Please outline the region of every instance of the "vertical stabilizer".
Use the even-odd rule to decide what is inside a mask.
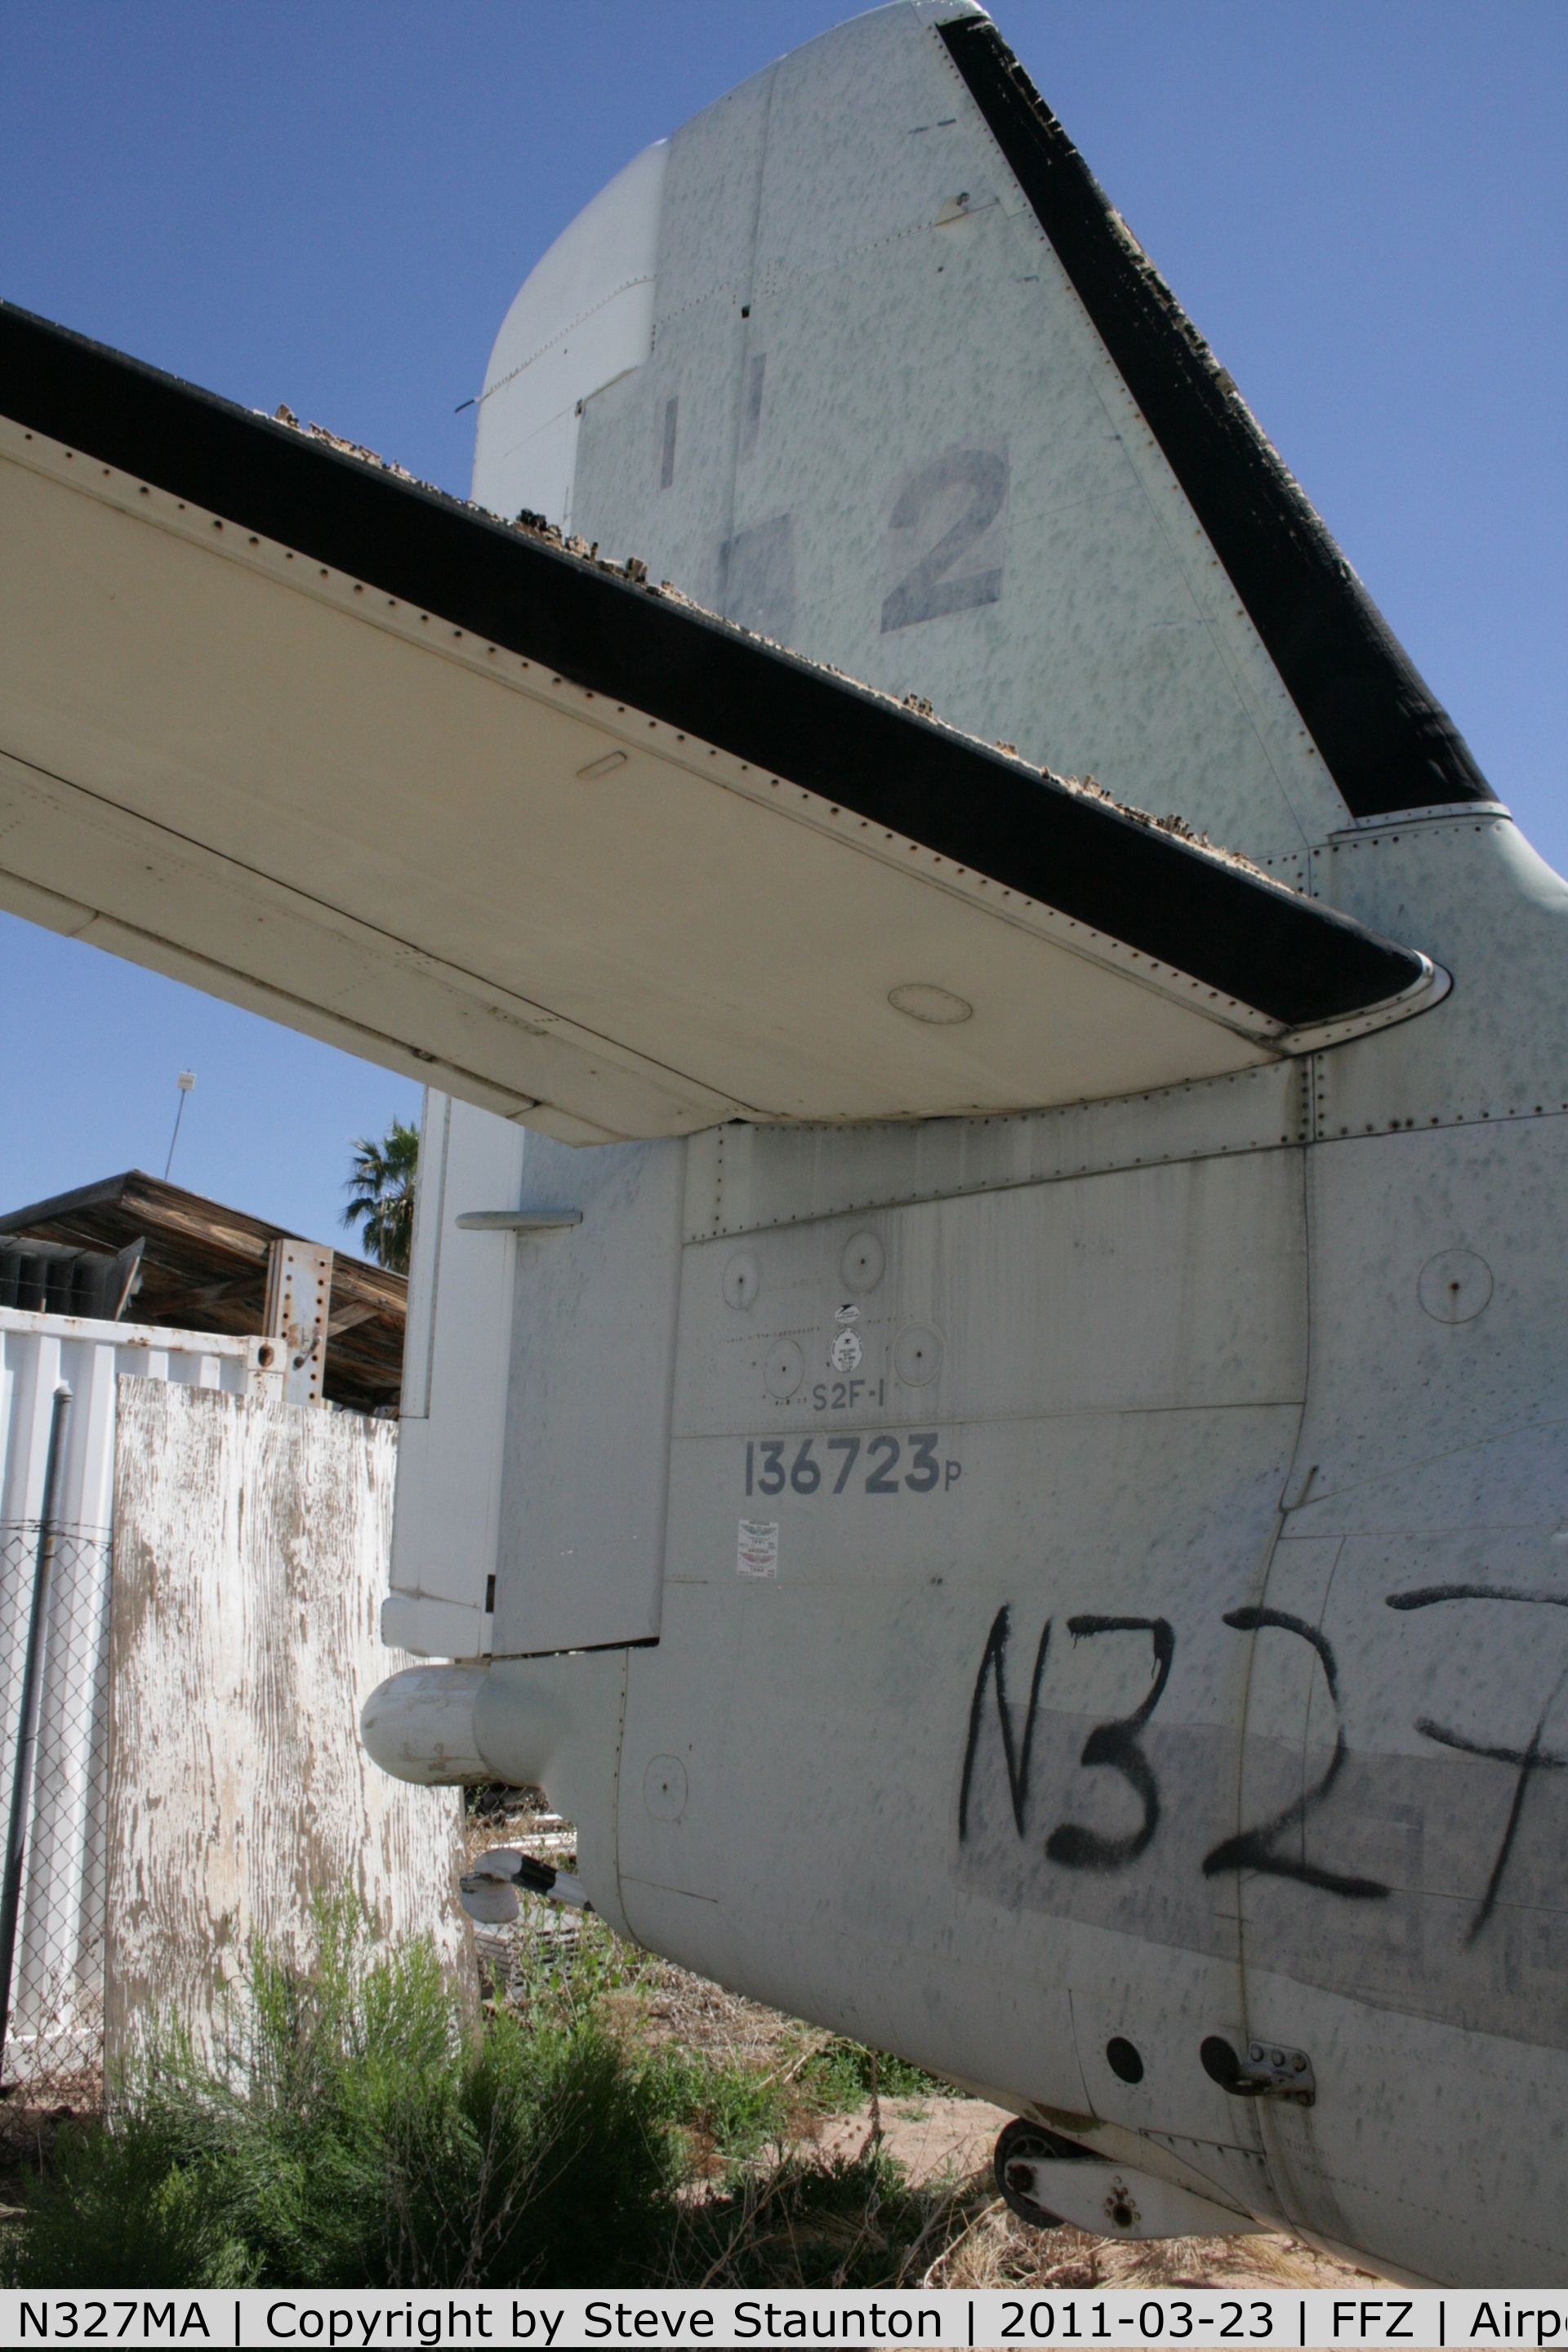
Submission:
[[[1300,881],[1300,853],[1356,816],[1492,798],[1471,757],[1240,399],[984,14],[898,1],[813,40],[706,109],[596,199],[530,279],[574,319],[634,277],[649,320],[638,356],[563,358],[558,434],[572,434],[573,481],[550,515],[748,626],[1070,775],[1091,775],[1121,801],[1181,817]],[[505,370],[493,363],[476,458],[475,496],[509,511],[521,475],[500,457]],[[596,222],[615,190],[624,253],[605,265]],[[579,301],[560,293],[579,247],[595,258]]]

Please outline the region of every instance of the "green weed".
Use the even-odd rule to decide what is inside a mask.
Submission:
[[[546,1934],[524,1942],[508,1999],[469,2011],[426,1942],[382,1947],[352,1901],[321,1904],[309,1966],[255,1948],[210,2051],[174,2026],[151,2034],[100,2124],[63,2126],[0,2245],[0,2280],[23,2287],[611,2286],[721,2275],[726,2284],[889,2284],[930,2253],[936,2210],[873,2145],[856,2161],[816,2162],[796,2145],[816,2116],[880,2096],[921,2099],[940,2087],[906,2063],[798,2028],[759,2059],[650,2041],[650,2004],[662,1994],[663,1969],[591,1920],[569,1958]]]
[[[152,2047],[117,2095],[107,2122],[63,2137],[51,2163],[30,2187],[7,2263],[14,2284],[395,2286],[628,2283],[649,2273],[668,2238],[683,2153],[652,2069],[637,2067],[593,2021],[531,2025],[501,2014],[479,2030],[466,2015],[426,1945],[376,1951],[350,1906],[322,1906],[314,1965],[302,1971],[256,1951],[226,2032],[211,2060],[178,2032]]]
[[[855,2108],[874,2094],[881,2099],[906,2100],[951,2095],[951,2088],[908,2061],[839,2037],[823,2046],[801,2071],[801,2088],[826,2112]]]
[[[933,2194],[910,2188],[900,2168],[879,2150],[868,2147],[857,2158],[815,2163],[798,2151],[783,2152],[773,2164],[743,2175],[724,2195],[711,2196],[681,2213],[670,2271],[682,2283],[726,2287],[870,2287],[916,2284],[985,2199],[945,2190]]]

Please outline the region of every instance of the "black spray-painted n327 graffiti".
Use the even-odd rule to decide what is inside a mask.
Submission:
[[[1117,1770],[1142,1801],[1143,1819],[1135,1831],[1113,1837],[1069,1821],[1058,1823],[1043,1842],[1046,1857],[1066,1868],[1111,1874],[1128,1868],[1144,1853],[1156,1837],[1161,1817],[1160,1783],[1140,1739],[1167,1686],[1175,1653],[1175,1631],[1163,1617],[1077,1615],[1067,1622],[1073,1642],[1116,1633],[1147,1633],[1152,1645],[1152,1688],[1131,1714],[1095,1726],[1080,1750],[1079,1766]],[[1288,1612],[1249,1606],[1225,1613],[1224,1623],[1248,1634],[1271,1627],[1308,1641],[1321,1665],[1336,1717],[1335,1746],[1328,1766],[1316,1783],[1271,1818],[1222,1841],[1204,1859],[1205,1876],[1244,1871],[1287,1878],[1350,1900],[1381,1900],[1391,1891],[1383,1882],[1327,1870],[1280,1851],[1279,1842],[1323,1805],[1345,1765],[1348,1746],[1340,1710],[1337,1668],[1331,1645],[1319,1630]],[[959,1800],[959,1842],[967,1841],[974,1766],[984,1720],[987,1685],[993,1685],[1016,1832],[1025,1837],[1041,1686],[1053,1624],[1047,1618],[1036,1653],[1021,1738],[1016,1735],[1006,1689],[1006,1661],[1011,1631],[1011,1607],[1003,1605],[990,1627],[973,1691]],[[1425,1596],[1410,1596],[1389,1605],[1421,1606]],[[1458,1589],[1444,1589],[1430,1598],[1461,1597]],[[1554,1764],[1567,1759],[1540,1758],[1531,1762]]]
[[[1205,1877],[1245,1869],[1289,1878],[1352,1900],[1385,1898],[1390,1889],[1383,1883],[1329,1871],[1279,1852],[1275,1842],[1289,1832],[1300,1828],[1326,1801],[1347,1759],[1346,1735],[1340,1716],[1337,1669],[1333,1651],[1322,1633],[1295,1615],[1264,1607],[1247,1607],[1225,1613],[1223,1622],[1238,1632],[1256,1633],[1268,1626],[1289,1633],[1307,1642],[1317,1654],[1335,1710],[1336,1738],[1331,1763],[1316,1783],[1265,1823],[1243,1831],[1216,1845],[1204,1860],[1203,1870]]]
[[[1163,1618],[1082,1615],[1068,1621],[1073,1641],[1112,1633],[1148,1633],[1152,1639],[1153,1685],[1142,1705],[1129,1716],[1098,1725],[1086,1738],[1079,1759],[1082,1767],[1107,1766],[1121,1774],[1142,1800],[1144,1816],[1137,1831],[1113,1838],[1068,1822],[1057,1826],[1045,1843],[1047,1857],[1068,1867],[1106,1873],[1122,1869],[1139,1857],[1152,1842],[1160,1820],[1159,1784],[1137,1738],[1156,1708],[1168,1681],[1176,1643],[1173,1630]]]
[[[1568,1769],[1568,1758],[1545,1752],[1541,1745],[1547,1720],[1568,1676],[1566,1666],[1552,1688],[1525,1749],[1477,1743],[1426,1717],[1418,1717],[1415,1727],[1425,1737],[1449,1748],[1512,1766],[1518,1772],[1511,1805],[1483,1897],[1472,1918],[1466,1940],[1473,1942],[1492,1916],[1521,1821],[1531,1780],[1537,1771]],[[1501,1601],[1536,1606],[1568,1607],[1568,1595],[1519,1588],[1451,1582],[1384,1597],[1388,1608],[1404,1612],[1422,1610],[1437,1603],[1465,1601]]]
[[[1123,1869],[1146,1850],[1157,1830],[1160,1812],[1158,1784],[1137,1738],[1158,1705],[1168,1680],[1175,1645],[1174,1633],[1165,1619],[1080,1615],[1068,1620],[1068,1630],[1074,1642],[1101,1634],[1128,1632],[1149,1633],[1154,1649],[1153,1687],[1132,1714],[1095,1727],[1086,1740],[1079,1759],[1084,1767],[1106,1766],[1120,1772],[1143,1801],[1143,1819],[1137,1831],[1112,1838],[1073,1822],[1061,1822],[1047,1835],[1047,1856],[1069,1868],[1107,1872]],[[959,1836],[967,1839],[973,1769],[984,1723],[987,1683],[993,1682],[1015,1826],[1020,1839],[1025,1835],[1033,1746],[1041,1685],[1053,1624],[1047,1618],[1037,1650],[1021,1739],[1016,1738],[1006,1691],[1006,1657],[1011,1627],[1011,1609],[1004,1604],[990,1629],[973,1688],[960,1791]]]

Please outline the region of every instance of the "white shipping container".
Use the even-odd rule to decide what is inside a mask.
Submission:
[[[0,1307],[0,1823],[8,1819],[18,1737],[18,1717],[56,1390],[65,1381],[73,1394],[56,1522],[59,1529],[47,1622],[36,1768],[29,1811],[8,2032],[0,2062],[6,2084],[95,2069],[101,2046],[104,1928],[105,1804],[109,1723],[108,1647],[117,1381],[123,1375],[247,1393],[253,1385],[258,1339],[126,1325]]]

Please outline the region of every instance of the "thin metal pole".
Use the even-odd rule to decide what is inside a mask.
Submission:
[[[168,1180],[181,1124],[186,1096],[186,1090],[181,1089],[173,1132],[165,1166],[164,1180]]]
[[[3,2074],[5,2042],[10,2021],[13,1971],[21,1898],[27,1822],[34,1775],[48,1599],[58,1533],[59,1498],[64,1472],[65,1443],[73,1399],[70,1386],[62,1381],[54,1391],[44,1490],[18,1720],[3,1881],[0,1885],[0,2071]]]
[[[196,1082],[195,1072],[180,1071],[177,1079],[179,1100],[164,1173],[165,1181],[169,1178],[186,1098]]]

